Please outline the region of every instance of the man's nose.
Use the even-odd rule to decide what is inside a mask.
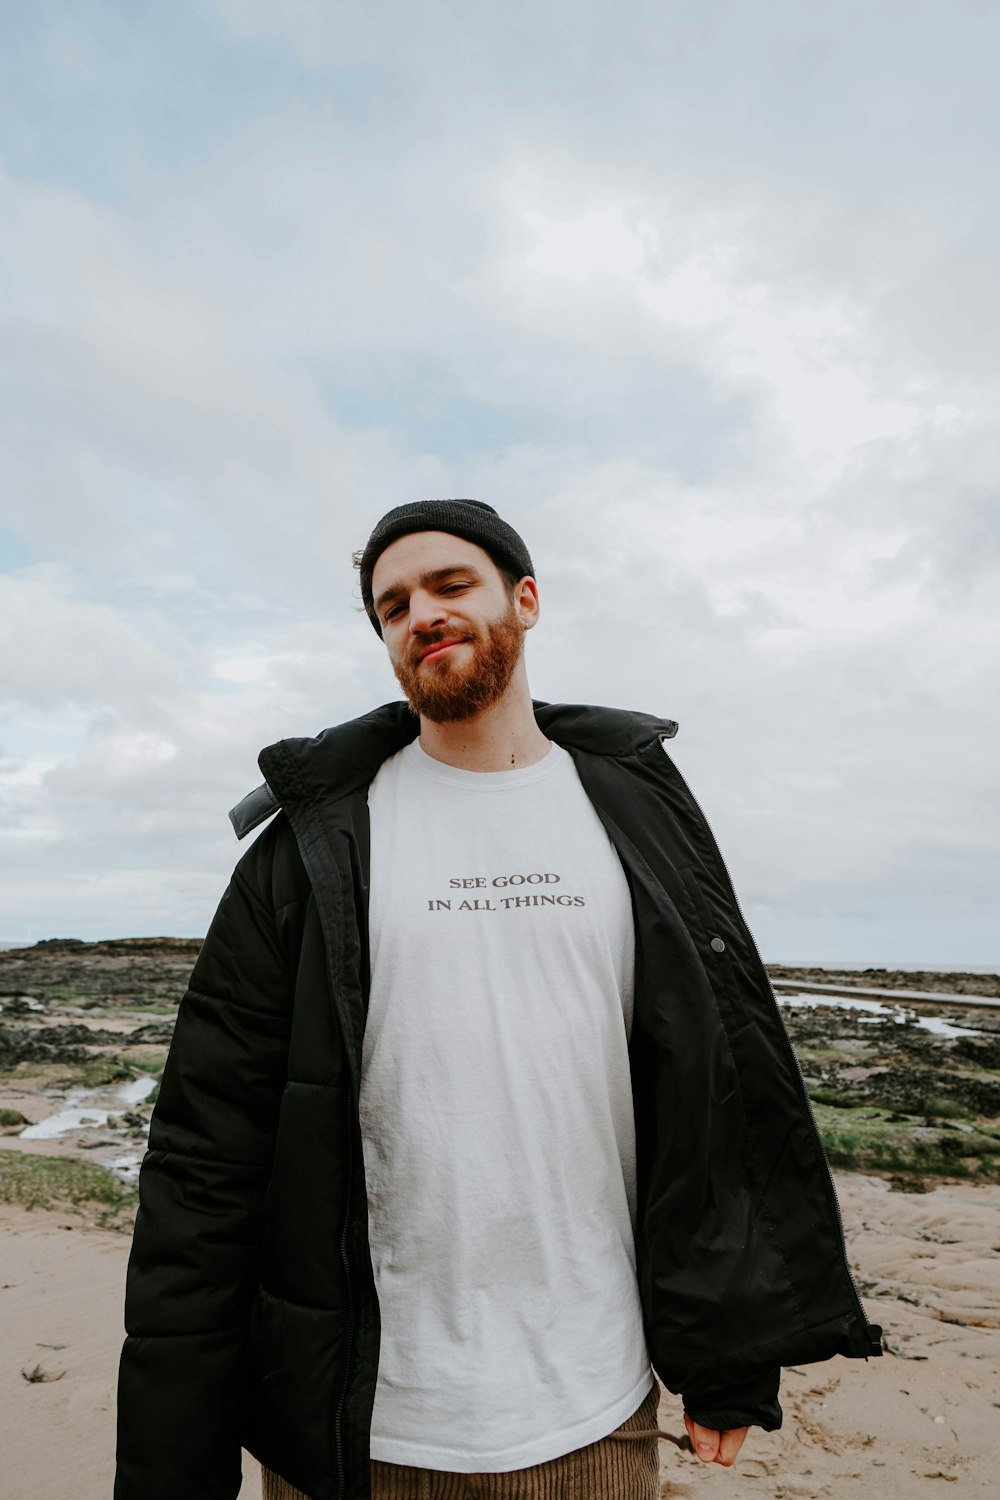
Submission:
[[[409,602],[409,628],[412,633],[423,633],[441,626],[446,616],[446,611],[440,598],[424,590],[418,590],[411,594]]]

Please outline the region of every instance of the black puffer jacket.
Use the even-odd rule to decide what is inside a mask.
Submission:
[[[367,1500],[368,1438],[378,1359],[379,1317],[368,1250],[366,1201],[357,1101],[367,993],[368,786],[382,760],[416,736],[417,722],[403,704],[392,704],[312,739],[280,742],[259,757],[267,784],[233,815],[240,834],[280,806],[281,813],[240,861],[210,929],[181,1005],[141,1173],[141,1202],[130,1263],[119,1395],[118,1500],[233,1500],[240,1487],[240,1444],[315,1500]],[[706,1426],[776,1425],[779,1365],[879,1353],[879,1330],[869,1326],[847,1268],[836,1199],[798,1070],[765,974],[709,828],[662,744],[676,725],[616,710],[536,704],[539,727],[573,755],[581,780],[618,850],[631,888],[636,920],[636,996],[631,1049],[638,1157],[637,1266],[650,1357],[659,1376]]]

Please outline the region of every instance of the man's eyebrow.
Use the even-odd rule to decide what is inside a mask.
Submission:
[[[473,564],[454,564],[423,572],[418,579],[421,586],[427,586],[444,581],[447,577],[460,573],[467,575],[475,581],[482,581],[482,575]],[[381,592],[375,602],[376,613],[380,613],[386,604],[406,594],[410,585],[398,580]]]

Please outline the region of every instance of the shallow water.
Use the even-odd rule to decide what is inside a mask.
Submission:
[[[890,1005],[874,1000],[812,993],[779,991],[776,997],[780,1005],[794,1007],[815,1008],[819,1006],[865,1012],[859,1019],[863,1021],[889,1019],[900,1025],[911,1023],[937,1036],[948,1039],[981,1034],[974,1028],[957,1026],[941,1017],[921,1014],[899,1004]]]
[[[151,1093],[156,1083],[155,1077],[144,1076],[112,1088],[105,1087],[70,1091],[66,1096],[63,1108],[35,1124],[26,1127],[21,1133],[22,1139],[54,1139],[81,1129],[93,1128],[106,1125],[110,1116],[120,1114],[135,1107]],[[102,1101],[100,1105],[89,1102],[98,1099]]]

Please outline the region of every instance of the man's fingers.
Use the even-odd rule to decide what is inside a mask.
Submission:
[[[725,1466],[731,1465],[734,1461],[742,1446],[748,1431],[747,1427],[727,1430],[721,1434],[718,1456],[715,1461]]]
[[[748,1433],[748,1427],[743,1427],[719,1432],[702,1426],[694,1421],[688,1414],[684,1413],[685,1426],[695,1454],[702,1462],[709,1463],[715,1462],[725,1466],[731,1466],[740,1450]]]
[[[702,1462],[709,1463],[715,1461],[719,1453],[720,1439],[720,1433],[702,1426],[694,1421],[686,1412],[684,1418],[687,1431],[695,1454]]]

